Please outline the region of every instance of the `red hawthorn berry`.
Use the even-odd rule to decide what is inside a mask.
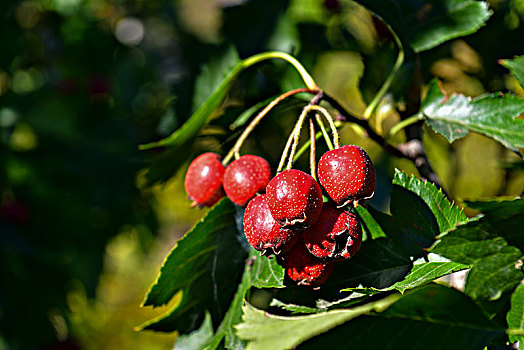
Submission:
[[[271,177],[271,171],[269,163],[263,158],[252,155],[244,155],[232,162],[226,169],[224,174],[223,183],[224,190],[229,199],[240,206],[244,206],[258,193],[263,193]]]
[[[333,268],[333,263],[320,260],[309,253],[306,247],[300,241],[292,247],[292,249],[283,255],[284,266],[289,277],[299,285],[314,286],[318,286],[324,283],[330,276]]]
[[[357,217],[353,214],[344,209],[336,208],[332,203],[324,203],[320,217],[316,223],[304,231],[303,238],[305,245],[311,254],[319,258],[334,261],[339,261],[347,259],[351,257],[359,250],[362,239],[362,229]]]
[[[207,152],[194,159],[190,165],[186,174],[185,181],[185,189],[190,199],[202,206],[212,206],[225,196],[222,185],[222,181],[225,169],[220,160],[221,158],[218,154]]]
[[[332,199],[340,206],[346,205],[350,202],[370,198],[374,192],[376,183],[374,166],[368,154],[360,147],[353,145],[345,145],[341,147],[327,152],[321,157],[318,166],[318,176],[321,184]]]
[[[322,206],[322,195],[320,187],[313,177],[299,170],[291,169],[282,172],[274,177],[269,183],[266,189],[267,198],[267,202],[272,215],[279,225],[290,228],[304,227],[313,224],[318,218],[320,214]]]
[[[300,237],[301,232],[299,231],[282,228],[276,222],[273,218],[269,210],[266,200],[266,195],[260,195],[252,199],[249,203],[245,211],[243,220],[244,228],[244,233],[249,244],[255,249],[262,252],[262,255],[278,254],[282,251],[285,251],[294,245]]]

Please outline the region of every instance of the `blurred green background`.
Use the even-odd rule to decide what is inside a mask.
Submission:
[[[164,137],[183,123],[221,77],[223,56],[234,48],[241,58],[266,50],[281,50],[297,55],[322,88],[340,100],[352,113],[361,114],[384,80],[396,59],[396,47],[385,26],[352,1],[322,0],[149,0],[27,0],[1,2],[0,32],[0,349],[166,349],[171,347],[177,335],[134,331],[134,327],[162,311],[138,308],[148,287],[154,281],[161,262],[174,243],[204,212],[190,208],[183,187],[184,168],[193,155],[209,150],[225,154],[240,132],[228,126],[243,110],[286,89],[300,86],[298,76],[282,63],[264,64],[241,75],[217,117],[206,127],[193,148],[183,155],[184,166],[164,155],[156,163],[165,182],[150,185],[145,172],[159,151],[139,152],[137,145]],[[405,109],[407,88],[416,68],[425,83],[434,75],[442,80],[445,90],[473,96],[498,89],[524,97],[524,90],[496,60],[524,53],[524,0],[494,1],[489,2],[494,14],[486,26],[474,35],[452,41],[417,56],[408,56],[403,70],[382,102],[373,121],[375,129],[385,132],[401,118],[397,111]],[[487,137],[473,134],[451,145],[425,127],[422,138],[431,163],[453,199],[519,195],[524,189],[524,174],[518,157]],[[275,166],[283,144],[300,107],[296,100],[277,108],[242,150],[263,155]],[[413,164],[391,157],[349,125],[342,129],[342,143],[358,144],[368,150],[377,167],[378,185],[373,204],[386,209],[394,167],[417,174]],[[208,85],[195,83],[200,75],[210,79]],[[307,169],[306,158],[296,165]],[[405,135],[397,135],[394,142],[401,143]]]

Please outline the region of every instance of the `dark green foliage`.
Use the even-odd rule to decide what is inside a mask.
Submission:
[[[417,348],[417,344],[424,343],[424,348],[440,349],[444,346],[454,349],[479,349],[497,335],[502,334],[503,330],[497,329],[471,300],[456,290],[436,285],[430,285],[416,290],[402,297],[392,296],[362,306],[358,306],[351,309],[331,311],[313,315],[283,318],[267,314],[248,305],[244,307],[243,323],[237,326],[239,336],[250,341],[250,346],[254,349],[271,348],[280,349],[291,348],[310,338],[300,348],[336,347],[343,343],[359,348],[371,348],[376,349],[388,347],[394,349]],[[426,342],[429,334],[440,334],[437,340]]]
[[[307,72],[299,72],[282,59],[253,64],[251,56],[278,49],[297,58],[325,90],[355,115],[361,128],[339,119],[344,142],[366,145],[370,137],[379,144],[369,148],[378,171],[376,197],[356,208],[365,236],[360,251],[348,261],[337,263],[330,279],[317,290],[294,285],[276,258],[261,257],[249,247],[242,234],[243,210],[225,199],[212,208],[171,250],[143,305],[157,307],[173,302],[170,310],[141,326],[145,329],[180,333],[174,348],[315,348],[412,349],[496,349],[524,339],[523,302],[524,217],[521,180],[524,143],[524,58],[522,50],[524,14],[517,1],[485,1],[463,0],[425,1],[400,0],[216,1],[216,28],[199,31],[183,7],[193,2],[101,2],[25,1],[2,3],[0,82],[0,348],[25,349],[83,345],[70,326],[75,315],[66,298],[74,286],[82,286],[91,302],[96,296],[108,241],[131,228],[144,252],[148,252],[159,228],[154,198],[148,186],[166,182],[197,154],[210,150],[224,156],[253,117],[273,99],[288,90],[315,85]],[[312,96],[302,93],[279,104],[250,137],[241,151],[267,157],[274,169],[294,120]],[[442,189],[421,178],[439,174],[447,182],[469,182],[466,159],[480,159],[466,144],[476,132],[494,150],[500,179],[477,176],[474,186],[501,185],[486,199],[462,201],[455,185]],[[138,43],[125,43],[117,34],[118,21],[133,17],[142,23],[146,36]],[[432,282],[449,274],[468,270],[462,292]],[[412,157],[405,142],[421,140],[426,149]],[[387,131],[413,115],[415,123],[390,136]],[[254,308],[254,291],[267,297],[265,310]],[[294,166],[307,170],[307,150]],[[317,141],[317,159],[328,147]],[[346,81],[343,72],[351,69],[355,81]],[[56,318],[71,332],[61,333]],[[454,84],[457,77],[467,83]]]
[[[190,231],[177,244],[165,260],[158,279],[151,288],[144,302],[144,306],[150,305],[161,306],[169,302],[177,292],[182,291],[182,301],[165,315],[154,321],[143,326],[143,328],[167,331],[179,330],[185,332],[192,331],[201,322],[204,311],[209,309],[214,325],[218,324],[224,315],[235,291],[238,278],[242,271],[247,254],[243,249],[237,237],[236,226],[234,218],[236,211],[234,205],[227,199],[221,201]]]
[[[509,59],[501,60],[500,63],[505,67],[509,69],[510,71],[524,88],[524,56],[518,56],[520,57],[516,57],[513,59]]]
[[[386,0],[382,1],[359,0],[360,3],[375,13],[392,27],[403,42],[412,48],[415,52],[419,52],[430,49],[448,40],[475,32],[484,25],[490,16],[487,3],[473,0],[453,0],[420,2],[407,0],[393,1]]]
[[[499,298],[504,293],[513,289],[524,277],[521,264],[523,259],[522,246],[522,236],[519,232],[522,224],[523,200],[519,199],[511,201],[489,202],[471,202],[472,207],[483,211],[484,215],[478,219],[462,225],[442,236],[431,251],[455,261],[472,265],[466,281],[465,293],[475,299],[485,299],[494,300]]]
[[[425,116],[427,122],[434,130],[445,137],[450,143],[467,135],[470,130],[483,134],[498,141],[510,149],[516,151],[524,146],[524,121],[518,118],[524,111],[524,100],[510,94],[490,94],[471,99],[461,95],[444,96],[438,85],[438,81],[432,81],[426,99],[423,104],[421,113]]]

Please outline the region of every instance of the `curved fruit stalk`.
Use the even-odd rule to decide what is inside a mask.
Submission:
[[[297,242],[301,235],[300,231],[293,230],[282,228],[278,224],[273,218],[269,210],[266,200],[266,195],[260,195],[252,199],[249,203],[245,211],[243,220],[244,228],[244,233],[249,244],[255,249],[262,252],[262,255],[269,255],[273,253],[277,255],[293,246]]]
[[[240,206],[245,206],[256,194],[265,192],[266,187],[271,177],[271,171],[269,163],[263,158],[252,155],[244,155],[232,162],[226,169],[224,174],[223,183],[224,190],[227,196],[235,203]]]
[[[291,169],[282,172],[273,178],[269,183],[266,189],[267,203],[273,217],[277,223],[283,227],[290,228],[303,228],[313,224],[319,217],[322,207],[322,195],[320,187],[313,177],[301,171],[295,169]]]
[[[285,269],[288,276],[299,285],[312,286],[318,286],[324,283],[330,276],[333,268],[333,263],[320,260],[309,253],[305,246],[299,242],[289,251],[283,255]]]
[[[332,199],[341,207],[354,201],[357,206],[359,200],[372,198],[376,184],[374,166],[368,154],[360,147],[353,145],[345,145],[341,147],[325,153],[321,158],[318,165],[318,177],[321,184]]]
[[[345,260],[353,256],[359,250],[362,239],[362,229],[357,217],[353,214],[344,209],[336,208],[332,203],[324,203],[319,220],[313,225],[304,231],[303,238],[305,245],[311,254],[321,259],[332,261],[340,261]]]
[[[220,160],[222,158],[217,154],[208,152],[199,156],[193,160],[188,169],[184,182],[186,191],[190,199],[194,201],[201,206],[212,206],[220,200],[225,194],[222,185],[222,181],[225,169]]]

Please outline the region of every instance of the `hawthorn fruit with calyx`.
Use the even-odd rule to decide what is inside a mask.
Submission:
[[[269,163],[263,158],[253,155],[244,155],[231,163],[226,169],[224,174],[223,183],[224,190],[229,199],[240,206],[245,206],[258,193],[263,193],[271,177],[271,169]]]
[[[316,223],[304,231],[303,238],[305,245],[311,254],[321,259],[332,261],[340,261],[345,260],[351,257],[357,252],[360,247],[362,239],[362,228],[356,216],[345,209],[337,208],[332,203],[324,203],[320,217]]]
[[[188,169],[184,182],[186,191],[190,199],[197,203],[200,206],[204,206],[211,207],[219,201],[225,195],[222,184],[225,169],[220,161],[221,157],[217,154],[208,152],[199,156],[193,160]]]
[[[250,245],[255,249],[262,252],[262,255],[280,254],[282,251],[286,251],[296,243],[301,236],[301,232],[280,227],[280,225],[273,219],[266,201],[267,195],[260,195],[252,199],[249,203],[245,211],[243,221],[245,237]]]
[[[273,217],[280,226],[287,228],[303,228],[315,223],[319,216],[322,208],[322,195],[320,187],[313,177],[301,171],[294,169],[290,169],[282,172],[273,178],[269,183],[266,190],[267,199],[267,203]]]
[[[330,276],[333,268],[333,263],[324,261],[313,256],[300,241],[299,243],[295,244],[292,249],[283,255],[284,265],[288,276],[299,285],[312,286],[318,286],[324,283]]]
[[[195,159],[189,168],[186,178],[186,189],[190,197],[200,205],[210,206],[216,203],[225,193],[231,201],[240,206],[246,206],[243,218],[243,227],[246,241],[264,256],[277,255],[277,262],[284,267],[288,276],[298,284],[316,287],[324,283],[331,273],[334,263],[352,257],[359,249],[362,238],[362,230],[357,217],[346,209],[339,208],[348,204],[356,206],[358,201],[371,197],[375,188],[375,174],[373,165],[366,152],[357,146],[339,146],[339,136],[333,118],[327,110],[318,104],[323,93],[317,92],[311,103],[304,107],[284,147],[275,178],[270,179],[271,171],[268,161],[256,155],[240,155],[240,148],[252,130],[276,103],[296,93],[307,91],[311,93],[316,90],[299,89],[283,94],[275,99],[254,118],[222,161],[215,153],[206,153]],[[304,151],[297,151],[302,127],[305,121],[309,121],[310,174],[293,168],[293,163]],[[316,171],[316,137],[314,115],[323,132],[329,151],[322,156]],[[337,203],[329,202],[323,204],[322,190],[315,178],[316,173],[329,196]],[[329,122],[332,133],[332,143],[323,126],[320,115]],[[225,167],[234,157],[235,160]]]
[[[318,177],[321,184],[331,198],[341,207],[354,201],[357,205],[359,200],[372,198],[376,184],[374,166],[368,154],[360,147],[353,145],[344,145],[344,146],[327,152],[322,156],[318,164]]]

